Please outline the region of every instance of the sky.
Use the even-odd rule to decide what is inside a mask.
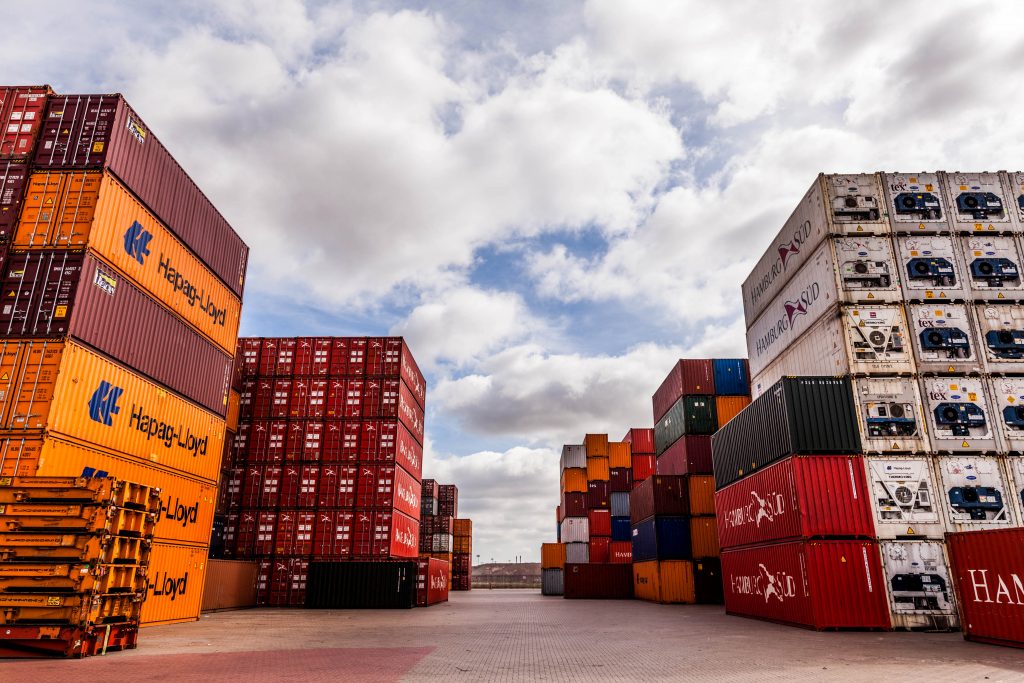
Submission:
[[[482,561],[539,560],[539,543],[555,539],[559,449],[593,431],[619,439],[631,426],[652,426],[650,396],[679,357],[742,356],[746,352],[739,285],[819,172],[1019,170],[1024,149],[1024,9],[1014,2],[865,2],[632,0],[444,2],[272,0],[176,1],[36,0],[5,12],[5,81],[50,84],[60,92],[122,92],[252,248],[241,331],[244,336],[405,335],[428,380],[424,475],[460,487],[460,515],[474,518],[475,552]]]

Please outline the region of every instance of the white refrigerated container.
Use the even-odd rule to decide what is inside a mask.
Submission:
[[[993,409],[993,420],[1001,438],[1001,450],[1019,454],[1024,453],[1024,377],[1002,376],[986,378]]]
[[[985,369],[990,374],[1024,373],[1024,304],[1004,303],[1002,304],[978,304],[973,306],[974,322],[977,333],[978,347],[982,355]]]
[[[904,299],[908,301],[955,301],[968,299],[967,277],[959,246],[953,237],[948,235],[903,235],[894,237]]]
[[[1010,205],[1010,213],[1014,219],[1015,229],[1019,232],[1024,231],[1024,172],[1005,172],[1001,174],[1003,178],[1003,183],[1007,190],[1007,198]]]
[[[1018,235],[969,235],[957,237],[960,244],[969,299],[976,301],[1011,302],[1024,298],[1024,281],[1021,269],[1024,264]]]
[[[926,455],[908,456],[882,455],[865,456],[865,462],[877,537],[881,539],[910,538],[943,538],[946,528],[943,516],[943,493],[937,485],[932,466],[932,456]]]
[[[1024,521],[1024,456],[1020,455],[1008,455],[1003,460],[1004,469],[1007,475],[1008,484],[1010,488],[1010,494],[1013,499],[1013,506],[1016,510],[1018,520]]]
[[[937,173],[882,173],[882,181],[893,232],[898,233],[945,233],[951,230],[948,207],[940,178]]]
[[[904,629],[955,630],[959,624],[952,580],[950,574],[944,540],[899,540],[881,542],[879,547],[885,577],[893,628]]]
[[[947,531],[953,532],[1016,526],[1017,516],[1012,501],[1013,491],[1003,470],[1001,458],[992,456],[972,455],[953,455],[934,457],[934,464],[943,496],[944,514],[947,524]]]
[[[910,344],[913,349],[918,373],[947,373],[979,374],[983,372],[982,351],[979,347],[978,338],[974,331],[973,317],[967,305],[936,302],[907,305],[908,317],[911,330]]]
[[[964,233],[996,233],[1009,231],[1013,228],[1012,215],[1012,206],[1001,176],[1000,172],[946,172],[941,174],[946,195],[951,226],[954,231]]]
[[[984,381],[979,377],[956,376],[952,377],[924,377],[920,379],[922,396],[925,402],[925,415],[932,451],[943,453],[987,453],[997,451],[999,447],[994,415],[988,400]]]
[[[911,377],[860,377],[852,380],[863,453],[927,453],[931,450],[927,434],[922,401],[917,380]]]

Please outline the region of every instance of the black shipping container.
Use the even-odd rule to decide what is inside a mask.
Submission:
[[[657,423],[654,428],[656,455],[661,455],[683,435],[711,435],[718,429],[715,396],[689,395],[680,398]]]
[[[855,454],[862,451],[850,379],[831,377],[787,377],[779,381],[712,436],[712,450],[716,488],[720,489],[759,469],[787,456],[797,454]]]
[[[679,438],[684,434],[684,399],[680,398],[669,409],[661,419],[656,422],[654,429],[654,435],[656,455],[660,455]]]
[[[701,604],[724,604],[724,589],[720,558],[705,558],[693,561],[694,586],[696,603]]]
[[[209,559],[225,559],[225,532],[227,516],[223,514],[219,513],[214,516],[210,543],[209,548]]]
[[[416,600],[416,562],[412,561],[394,562],[311,562],[308,569],[305,607],[319,609],[369,609],[414,608]]]

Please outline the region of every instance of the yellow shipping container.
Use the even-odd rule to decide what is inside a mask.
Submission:
[[[717,521],[715,517],[708,517],[692,517],[690,521],[692,557],[697,558],[719,557],[720,551],[717,533]]]
[[[744,396],[716,396],[716,410],[719,429],[723,426],[751,403],[751,398]]]
[[[610,476],[609,459],[606,457],[587,457],[587,477],[588,481],[610,481]]]
[[[572,492],[584,493],[588,493],[588,477],[587,470],[582,468],[567,468],[562,471],[561,480],[561,488],[563,493],[574,493]]]
[[[694,516],[715,514],[714,496],[715,490],[714,475],[689,475],[688,480],[690,514]]]
[[[634,595],[638,599],[662,603],[682,603],[691,604],[695,603],[695,594],[692,561],[647,561],[633,564],[634,586]]]
[[[608,434],[586,434],[584,441],[587,457],[593,456],[608,457]]]
[[[625,442],[608,442],[609,462],[610,468],[632,468],[631,447],[629,443]]]
[[[543,543],[541,547],[541,565],[542,569],[563,569],[566,561],[566,551],[564,543]]]
[[[213,482],[218,480],[225,435],[225,421],[218,416],[174,394],[120,365],[74,342],[24,341],[0,342],[0,429],[36,432],[40,430],[158,464]]]
[[[226,417],[226,429],[233,433],[237,433],[240,416],[240,394],[232,388],[228,396],[228,405]]]
[[[13,245],[17,248],[88,248],[128,277],[231,356],[235,354],[241,302],[200,260],[108,172],[84,171],[57,172],[39,171],[31,175]]]
[[[192,621],[198,620],[202,607],[208,557],[208,547],[202,547],[179,545],[156,542],[153,546],[148,573],[149,579],[146,599],[142,606],[140,625],[147,626]]]
[[[32,438],[32,446],[22,446],[19,450],[30,450],[36,453],[38,476],[94,476],[104,472],[116,478],[160,488],[161,509],[157,517],[155,536],[158,540],[205,546],[209,543],[217,499],[217,483],[199,480],[175,471],[138,460],[46,436]],[[0,452],[5,452],[4,442],[15,439],[29,441],[27,436],[0,437]],[[7,464],[0,462],[5,469]]]

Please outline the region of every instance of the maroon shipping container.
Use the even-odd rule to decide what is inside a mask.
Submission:
[[[0,242],[6,242],[13,239],[25,193],[28,176],[28,169],[26,163],[22,161],[0,161]]]
[[[877,543],[870,541],[830,541],[796,541],[779,544],[722,550],[721,561],[727,613],[818,629],[888,629],[890,624],[887,594]]]
[[[362,508],[370,508],[401,511],[418,522],[420,515],[420,483],[400,467],[389,465],[360,464],[356,488],[356,506]]]
[[[632,565],[623,563],[607,563],[605,564],[566,564],[564,574],[564,597],[572,599],[633,599],[633,586]]]
[[[631,428],[620,441],[630,443],[631,447],[631,452],[633,455],[642,454],[656,454],[654,440],[654,432],[653,428]]]
[[[352,509],[336,509],[322,508],[317,510],[314,524],[313,543],[311,556],[313,560],[322,561],[337,561],[349,559],[352,554],[352,548],[355,514]]]
[[[258,375],[265,379],[282,376],[291,377],[293,373],[297,343],[296,339],[290,338],[261,338],[258,363]]]
[[[588,481],[587,506],[588,509],[610,509],[610,496],[609,483],[602,481]]]
[[[1024,648],[1024,528],[949,533],[946,538],[951,568],[956,587],[964,636],[967,640]]]
[[[112,269],[87,252],[63,250],[10,252],[5,278],[0,285],[0,332],[9,337],[74,337],[221,416],[226,414],[233,359]]]
[[[472,564],[471,559],[471,555],[467,553],[457,553],[453,555],[453,573],[467,575],[471,572]]]
[[[861,456],[793,456],[758,471],[716,492],[715,507],[720,546],[726,548],[801,538],[843,537],[850,538],[873,538],[875,533],[864,465]]]
[[[359,560],[414,558],[418,557],[418,542],[419,526],[417,520],[399,511],[394,511],[357,508],[355,514],[352,549],[352,559]]]
[[[318,484],[318,507],[329,508],[337,507],[342,508],[352,508],[355,504],[357,483],[359,475],[359,466],[355,464],[349,465],[334,463],[326,463],[320,466],[320,476]]]
[[[315,512],[295,509],[280,509],[278,513],[277,526],[275,534],[274,555],[282,555],[309,556],[312,551],[312,541],[315,518]]]
[[[423,479],[421,482],[421,490],[422,498],[437,498],[438,485],[435,479]]]
[[[711,446],[711,437],[707,435],[684,435],[678,439],[657,458],[656,470],[659,475],[703,474],[713,474],[713,462]]]
[[[657,515],[686,516],[690,515],[689,498],[689,489],[687,477],[674,475],[656,475],[644,481],[630,492],[630,516],[633,525]]]
[[[333,345],[331,338],[323,337],[300,337],[295,340],[293,374],[297,377],[326,377],[330,370],[330,358]]]
[[[302,465],[300,468],[299,487],[296,499],[296,508],[312,509],[316,508],[319,500],[318,496],[321,478],[321,466],[317,465]]]
[[[629,492],[632,488],[633,481],[631,468],[610,468],[609,492]]]
[[[630,564],[632,561],[632,541],[614,541],[610,543],[609,552],[609,562],[614,563],[623,563]]]
[[[451,575],[451,568],[448,562],[434,558],[417,559],[417,596],[416,603],[418,607],[423,607],[441,603],[448,600]]]
[[[610,537],[612,532],[611,529],[611,514],[609,510],[588,510],[587,515],[589,522],[589,534],[591,538],[596,537]],[[592,562],[595,560],[591,557]]]
[[[240,507],[247,509],[272,508],[279,506],[280,502],[280,492],[283,468],[278,465],[251,464],[245,467],[240,499]]]
[[[442,517],[458,517],[458,490],[457,486],[449,484],[442,484],[438,486],[438,493],[437,497],[438,503],[438,515]]]
[[[232,556],[239,559],[251,559],[254,555],[255,543],[257,524],[259,512],[250,510],[242,510],[238,514],[237,531],[234,544],[232,550]]]
[[[587,500],[588,494],[576,492],[563,492],[561,497],[560,512],[561,517],[559,521],[565,517],[582,517],[587,515]]]
[[[324,422],[299,420],[288,422],[287,435],[285,443],[284,455],[285,461],[296,462],[320,462],[326,429]]]
[[[354,421],[328,420],[325,424],[325,430],[321,457],[323,462],[340,463],[354,463],[360,460],[360,451],[361,433],[365,426],[362,422]],[[374,460],[369,457],[364,457],[363,460]]]
[[[50,97],[34,160],[35,168],[55,170],[78,168],[108,168],[193,251],[238,297],[242,296],[249,249],[209,200],[120,95],[71,95]]]
[[[658,422],[679,398],[685,395],[710,395],[714,393],[714,378],[713,361],[709,359],[681,359],[673,368],[652,397],[654,423]]]
[[[22,161],[31,160],[45,115],[47,97],[53,92],[49,85],[41,86],[0,87],[0,159],[16,159]]]
[[[256,556],[263,556],[272,555],[276,533],[278,515],[278,511],[262,511],[257,513],[257,524],[255,540],[252,552]]]
[[[262,338],[239,338],[237,342],[236,361],[236,367],[243,380],[257,376],[259,372],[260,355],[262,346]]]
[[[606,563],[610,562],[610,549],[611,539],[608,537],[592,537],[589,542],[589,563]]]

